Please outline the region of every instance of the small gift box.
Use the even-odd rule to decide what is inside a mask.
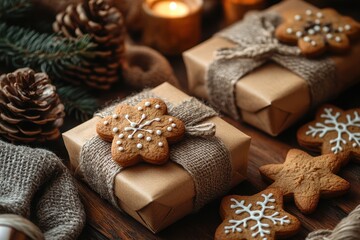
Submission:
[[[64,133],[63,138],[70,157],[71,165],[78,170],[86,182],[103,197],[126,212],[153,232],[157,232],[202,206],[212,199],[221,195],[230,188],[245,179],[247,168],[247,157],[251,138],[216,116],[216,112],[167,83],[165,83],[153,89],[140,93],[126,100],[128,105],[133,105],[146,97],[154,97],[159,98],[167,103],[169,113],[185,122],[186,132],[184,139],[170,147],[170,161],[161,166],[142,163],[122,169],[111,159],[110,148],[111,144],[98,139],[96,132],[96,124],[101,118],[97,116],[90,120]],[[194,136],[194,132],[199,132],[208,125],[216,126],[215,136],[201,135]],[[220,166],[222,172],[217,172],[218,165],[227,165],[228,169]],[[94,148],[102,148],[94,155]]]
[[[205,42],[185,52],[183,56],[187,69],[189,91],[194,95],[208,100],[216,107],[236,119],[242,120],[272,135],[276,136],[290,126],[307,112],[310,108],[330,99],[359,80],[360,70],[357,65],[360,60],[360,42],[351,42],[351,48],[344,54],[334,54],[330,53],[314,59],[308,59],[299,55],[299,48],[283,44],[275,39],[275,29],[286,17],[297,13],[312,14],[319,19],[315,20],[314,29],[309,30],[309,34],[313,34],[317,31],[330,31],[321,13],[316,15],[320,10],[300,0],[283,1],[263,12],[248,14],[243,21],[236,23]],[[307,42],[310,38],[289,28],[287,32],[305,40],[304,44],[324,44],[311,41]],[[338,35],[343,31],[350,30],[351,25],[339,27]],[[327,34],[326,37],[332,37],[334,41],[345,41],[332,34]],[[323,29],[319,28],[324,25]]]

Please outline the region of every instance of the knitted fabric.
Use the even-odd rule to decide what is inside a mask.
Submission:
[[[161,54],[154,50],[148,47],[140,46],[127,45],[126,57],[126,61],[123,67],[122,72],[126,83],[134,87],[143,89],[145,87],[154,87],[160,85],[161,83],[168,82],[174,86],[179,87],[180,85],[177,79],[174,75],[173,71],[169,63]]]
[[[288,69],[298,75],[306,81],[309,87],[311,96],[311,100],[313,107],[337,94],[337,88],[336,71],[335,64],[331,59],[325,58],[313,60],[299,56],[300,52],[298,47],[293,47],[282,44],[274,37],[274,32],[276,27],[281,21],[281,17],[274,13],[255,13],[246,15],[244,20],[219,33],[218,36],[225,38],[238,45],[233,48],[224,48],[217,51],[217,58],[210,65],[207,74],[207,86],[211,104],[236,119],[240,118],[235,101],[236,97],[235,86],[238,81],[244,76],[270,60]]]
[[[0,214],[16,214],[32,220],[40,229],[44,234],[45,239],[66,239],[76,239],[80,233],[85,223],[85,214],[73,178],[57,156],[49,151],[21,146],[17,146],[0,141]]]
[[[340,239],[345,240],[359,240],[360,238],[360,205],[358,205],[348,216],[341,220],[333,230],[317,230],[312,232],[307,236],[306,240],[336,240]]]
[[[211,200],[223,194],[230,188],[232,166],[231,168],[230,154],[225,145],[217,138],[213,136],[214,132],[210,125],[204,128],[197,125],[206,119],[218,115],[215,111],[193,98],[175,107],[167,102],[169,114],[180,119],[184,122],[187,129],[198,130],[188,132],[183,140],[173,145],[170,149],[170,159],[183,167],[193,177],[196,194],[194,201],[194,210],[198,209]],[[114,206],[118,206],[116,197],[114,194],[114,184],[115,176],[121,171],[121,167],[112,160],[111,153],[111,144],[106,142],[95,136],[88,141],[82,148],[80,156],[80,164],[79,169],[87,183],[104,198],[111,202]],[[131,105],[135,105],[142,100],[151,97],[157,97],[147,90],[124,101],[124,103]],[[111,114],[114,105],[105,109],[97,116],[105,116]],[[203,129],[206,134],[194,134],[194,132],[201,132]]]

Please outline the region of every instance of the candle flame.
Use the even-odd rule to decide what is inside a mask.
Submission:
[[[177,3],[175,2],[171,2],[169,5],[170,10],[172,10],[172,11],[176,10],[177,6]]]

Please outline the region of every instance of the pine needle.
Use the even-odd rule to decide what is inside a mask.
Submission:
[[[91,118],[95,111],[98,109],[99,105],[96,99],[90,95],[87,88],[73,85],[65,83],[54,82],[57,88],[57,91],[63,104],[65,105],[65,110],[67,115],[75,117],[79,121],[83,122]]]
[[[14,19],[23,17],[31,10],[33,5],[32,4],[30,0],[0,0],[0,20],[4,21],[5,20]]]

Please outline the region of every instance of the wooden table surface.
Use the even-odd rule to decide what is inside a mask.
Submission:
[[[221,220],[218,212],[220,199],[211,202],[198,212],[187,216],[157,234],[152,233],[125,213],[119,212],[107,202],[101,198],[84,183],[78,182],[81,197],[86,209],[87,217],[87,223],[79,239],[198,239],[213,239],[214,233]],[[231,190],[229,194],[252,195],[266,188],[268,184],[261,179],[258,170],[260,166],[270,163],[282,163],[289,149],[299,147],[296,141],[296,131],[300,125],[314,118],[314,112],[307,115],[294,126],[277,137],[272,137],[246,124],[237,122],[227,117],[223,117],[226,121],[252,137],[249,155],[248,174],[247,180]],[[317,209],[312,215],[304,215],[298,211],[293,202],[285,203],[285,209],[289,212],[298,217],[302,224],[301,230],[293,239],[304,239],[309,232],[315,229],[332,228],[353,209],[360,203],[360,165],[351,162],[340,171],[339,175],[351,183],[350,192],[343,196],[331,199],[321,199]],[[360,106],[360,83],[334,100],[329,102],[346,109]],[[185,70],[181,56],[169,58],[169,59],[182,86],[186,89],[187,85]],[[110,93],[99,94],[104,102],[115,96],[124,97],[133,90],[123,86],[116,86]],[[206,18],[204,40],[221,27],[221,23],[217,17]],[[62,139],[48,147],[66,160],[69,160]],[[360,15],[359,8],[345,8],[340,10],[359,19]],[[61,130],[65,131],[80,123],[68,118]]]

